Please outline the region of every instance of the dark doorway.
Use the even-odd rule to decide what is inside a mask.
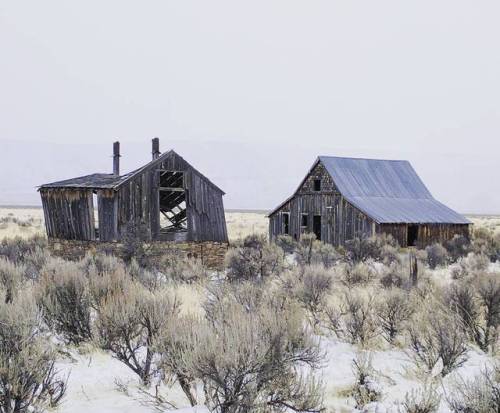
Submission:
[[[416,245],[418,238],[418,226],[416,225],[410,225],[408,226],[407,237],[407,246],[411,247],[416,246]]]
[[[283,216],[283,233],[287,235],[289,234],[289,215],[288,213],[284,213]]]
[[[313,218],[313,231],[316,236],[317,240],[321,240],[321,216],[319,215],[315,215]]]

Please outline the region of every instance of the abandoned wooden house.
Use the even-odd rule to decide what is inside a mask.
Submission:
[[[391,234],[403,247],[412,246],[424,247],[435,242],[443,242],[452,238],[457,234],[468,237],[471,223],[466,218],[434,199],[409,162],[320,156],[315,162],[295,193],[269,214],[269,230],[271,240],[282,234],[287,234],[298,240],[303,233],[313,232],[319,240],[338,246],[349,240],[384,233]]]
[[[141,235],[145,240],[174,241],[178,242],[193,241],[228,242],[223,202],[224,192],[187,162],[173,150],[160,154],[158,137],[152,140],[152,161],[132,172],[122,175],[119,170],[120,152],[119,141],[113,144],[113,174],[98,173],[42,185],[39,189],[42,200],[46,229],[49,238],[75,240],[119,241],[132,226],[141,228]]]

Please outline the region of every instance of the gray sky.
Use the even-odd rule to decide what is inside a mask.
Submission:
[[[500,1],[488,1],[383,1],[290,1],[98,1],[0,1],[0,146],[0,203],[38,202],[33,186],[52,178],[59,179],[110,167],[111,142],[118,136],[123,143],[124,164],[133,168],[149,157],[151,136],[160,136],[163,150],[172,146],[226,190],[226,207],[271,208],[292,192],[318,154],[409,159],[435,196],[461,212],[500,213],[500,42]],[[21,156],[31,161],[14,161]],[[25,142],[23,149],[15,142]]]

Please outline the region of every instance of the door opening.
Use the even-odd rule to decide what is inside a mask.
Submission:
[[[313,231],[316,236],[317,240],[321,240],[321,215],[315,215],[313,218]]]
[[[289,213],[284,213],[283,216],[283,233],[287,235],[289,235]]]
[[[411,247],[416,246],[416,245],[418,238],[418,226],[416,225],[408,225],[407,234],[407,246]]]

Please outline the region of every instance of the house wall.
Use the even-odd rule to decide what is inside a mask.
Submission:
[[[141,223],[146,240],[188,241],[209,241],[224,242],[228,241],[223,201],[223,193],[205,177],[197,171],[181,157],[172,151],[168,154],[149,164],[139,173],[123,183],[117,190],[109,189],[96,189],[100,241],[113,241],[120,240],[125,232],[129,222]],[[44,212],[48,238],[83,240],[96,240],[93,199],[93,189],[72,189],[52,188],[40,190]],[[159,170],[167,170],[184,172],[184,183],[186,194],[187,224],[187,233],[174,233],[164,240],[160,234],[159,189]]]
[[[228,238],[222,196],[222,192],[213,185],[202,175],[193,168],[179,155],[173,153],[146,168],[138,175],[121,185],[115,196],[117,197],[117,238],[120,239],[130,221],[141,221],[147,230],[150,239],[156,240],[160,239],[159,204],[158,190],[159,186],[159,170],[167,170],[184,172],[186,196],[187,220],[187,226],[188,230],[183,241],[213,241],[226,242]]]
[[[46,230],[48,237],[59,237],[69,239],[91,240],[95,239],[95,229],[93,199],[92,190],[62,189],[42,189],[40,191],[44,214],[44,218]]]
[[[321,163],[317,163],[306,177],[293,197],[278,210],[269,217],[269,233],[271,240],[283,233],[283,217],[284,213],[289,213],[289,235],[298,240],[301,234],[313,231],[313,218],[315,214],[321,216],[321,237],[322,241],[336,245],[342,245],[348,240],[358,237],[373,235],[374,225],[372,220],[344,199],[336,187],[331,177]],[[314,191],[314,183],[315,179],[322,179],[321,191]],[[308,227],[301,227],[302,214],[308,214]]]

